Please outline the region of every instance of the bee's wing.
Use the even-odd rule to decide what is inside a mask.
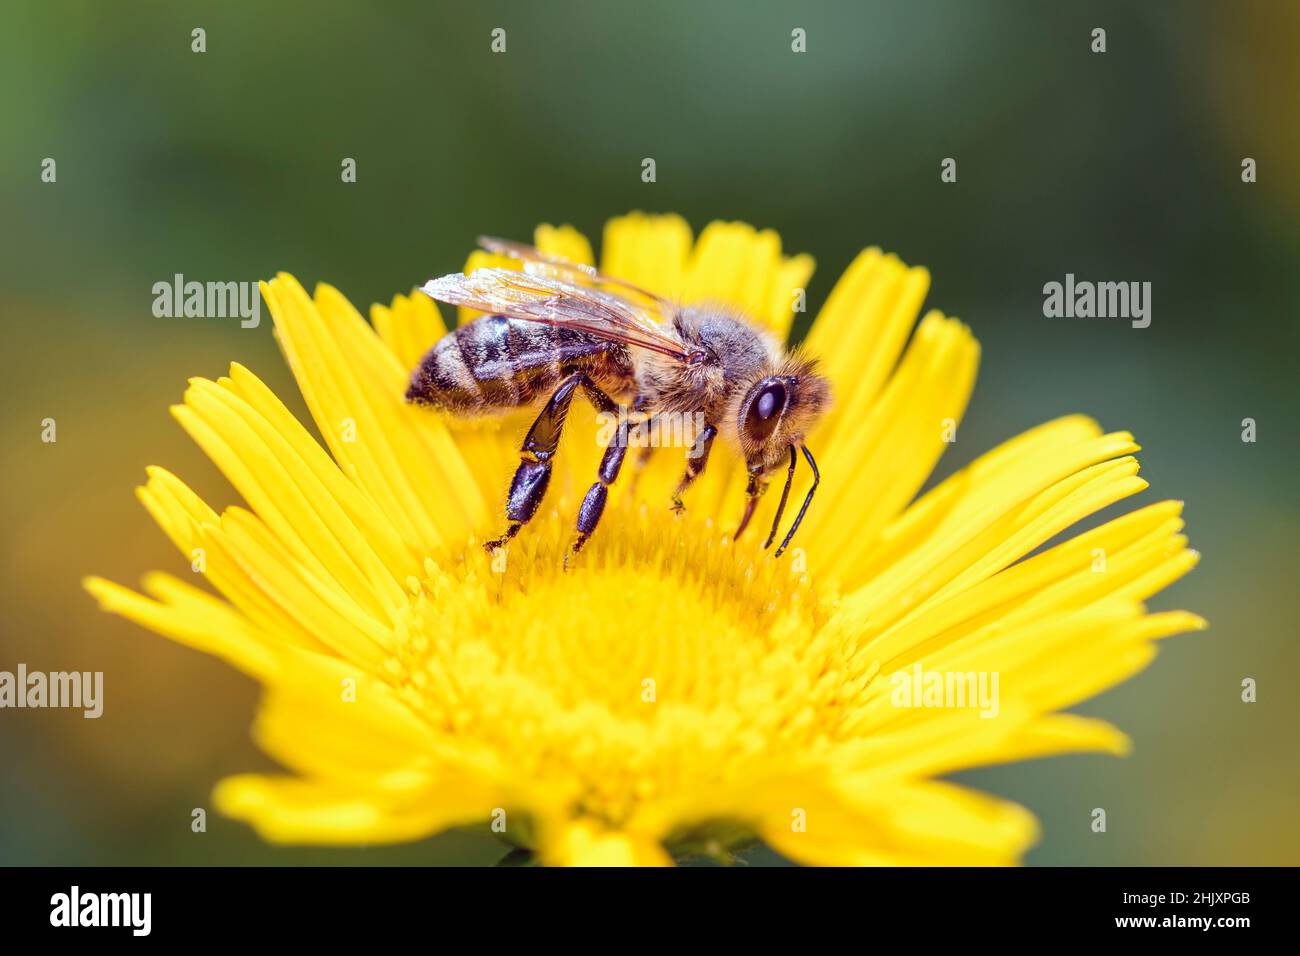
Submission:
[[[687,360],[681,341],[665,332],[649,310],[620,297],[595,288],[576,285],[558,278],[508,269],[482,268],[469,274],[457,273],[430,280],[420,290],[437,300],[491,314],[583,331],[596,337],[646,349],[683,361]]]
[[[559,256],[545,253],[533,246],[510,240],[487,236],[480,236],[477,243],[485,250],[519,260],[527,273],[558,278],[579,285],[595,284],[621,287],[647,300],[662,320],[670,310],[670,305],[666,300],[628,281],[599,273],[594,267]]]

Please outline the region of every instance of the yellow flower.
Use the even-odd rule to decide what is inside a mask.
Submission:
[[[822,488],[789,554],[776,561],[756,533],[734,545],[727,538],[743,504],[743,466],[718,453],[676,519],[666,508],[681,457],[659,451],[637,483],[616,484],[600,530],[568,573],[561,568],[577,505],[599,461],[593,414],[575,405],[544,507],[501,557],[485,556],[478,543],[501,529],[503,499],[530,412],[486,422],[451,421],[402,401],[410,369],[446,329],[435,303],[419,294],[371,309],[372,326],[331,286],[309,295],[287,274],[262,286],[283,349],[330,455],[256,376],[238,364],[217,381],[194,379],[173,414],[245,500],[216,513],[173,474],[153,467],[138,497],[221,597],[165,573],[146,576],[143,596],[98,578],[86,583],[105,609],[228,661],[265,685],[256,740],[292,774],[236,776],[217,785],[215,804],[274,842],[340,844],[410,841],[456,825],[481,824],[552,864],[666,863],[687,850],[719,854],[757,837],[793,860],[813,864],[1013,864],[1035,837],[1035,820],[1022,808],[938,779],[958,769],[1073,751],[1125,752],[1128,740],[1109,723],[1061,712],[1144,668],[1162,637],[1205,625],[1188,612],[1146,614],[1142,601],[1192,568],[1177,501],[1151,504],[1026,558],[1072,524],[1142,489],[1132,437],[1074,415],[1014,438],[917,498],[962,417],[975,377],[979,348],[965,325],[930,311],[912,334],[929,275],[873,248],[860,254],[834,288],[806,342],[835,388],[838,404],[808,439],[821,462]],[[602,270],[671,297],[732,303],[784,336],[813,261],[784,255],[774,232],[714,222],[695,240],[680,217],[631,214],[606,225]],[[534,240],[545,250],[592,262],[589,242],[571,228],[540,227]],[[754,526],[767,527],[777,495],[767,495]]]

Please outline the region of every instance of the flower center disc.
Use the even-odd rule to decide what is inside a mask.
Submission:
[[[569,503],[560,499],[554,509],[539,514],[504,553],[466,552],[463,560],[426,578],[398,645],[399,683],[449,741],[472,740],[513,767],[552,777],[569,769],[587,804],[598,803],[602,817],[617,818],[649,790],[676,784],[662,778],[666,771],[696,778],[734,763],[742,755],[768,753],[784,744],[803,747],[829,730],[811,720],[820,690],[841,683],[834,672],[843,649],[814,639],[833,607],[786,558],[776,560],[754,539],[734,547],[711,521],[688,515],[679,518],[639,503],[611,504],[600,531],[564,570],[563,559],[573,535]],[[443,592],[463,595],[456,601],[439,601]],[[647,780],[640,772],[651,767],[659,779]]]

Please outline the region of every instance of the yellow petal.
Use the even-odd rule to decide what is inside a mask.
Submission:
[[[1130,587],[1146,577],[1147,569],[1158,566],[1160,553],[1185,551],[1184,540],[1176,534],[1181,527],[1177,502],[1166,502],[1132,512],[1022,562],[944,600],[932,601],[870,640],[870,650],[888,667],[905,666],[926,648],[931,650],[995,621],[1004,627],[1036,616],[1084,606],[1105,597],[1144,598],[1148,594],[1133,594]],[[1106,557],[1099,574],[1098,553]]]
[[[215,788],[212,799],[220,813],[250,823],[263,839],[276,844],[342,845],[398,843],[421,839],[447,828],[484,819],[482,802],[474,799],[464,804],[433,798],[433,793],[418,801],[407,796],[402,802],[386,801],[368,793],[354,793],[317,782],[294,778],[251,775],[228,777]]]
[[[146,589],[162,600],[152,600],[99,577],[87,577],[82,584],[97,600],[102,610],[121,615],[149,629],[167,636],[181,643],[218,657],[251,676],[269,679],[276,673],[278,657],[275,652],[275,641],[251,627],[246,620],[224,603],[170,576],[155,573],[146,578]]]
[[[391,351],[403,369],[410,373],[429,349],[449,331],[436,302],[417,290],[409,296],[396,295],[388,307],[378,304],[372,306],[370,316],[376,332]]]
[[[974,381],[980,350],[965,325],[933,313],[923,321],[898,370],[881,397],[870,410],[862,409],[855,428],[817,448],[824,487],[809,521],[803,544],[826,563],[828,573],[853,577],[853,562],[917,493],[952,438],[964,412]],[[864,495],[863,484],[871,489]]]
[[[535,229],[534,243],[537,248],[544,253],[564,258],[585,265],[594,265],[595,261],[591,245],[588,239],[570,224],[557,227],[547,224],[542,224]]]
[[[554,866],[613,867],[640,866],[669,866],[673,862],[659,842],[649,837],[623,832],[606,830],[589,821],[576,821],[547,828],[539,850],[540,859],[544,864]]]
[[[186,406],[173,410],[176,417],[219,466],[297,562],[342,591],[372,615],[388,620],[396,603],[404,603],[396,575],[410,574],[419,567],[409,554],[394,553],[391,546],[400,540],[391,525],[357,494],[323,456],[312,460],[309,437],[301,430],[289,438],[235,391],[233,380],[227,380],[228,387],[196,378],[186,393]],[[370,534],[388,545],[386,565],[349,514],[345,500]]]
[[[760,835],[774,849],[793,860],[806,864],[851,866],[948,865],[992,866],[1013,864],[1038,835],[1034,817],[1015,805],[948,784],[934,783],[857,787],[849,777],[832,787],[807,786],[782,792],[785,804],[761,824]]]
[[[879,248],[864,249],[837,282],[813,324],[805,344],[809,353],[819,359],[821,372],[831,379],[837,404],[816,434],[819,447],[826,447],[843,432],[855,428],[861,416],[869,411],[892,371],[918,315],[929,285],[929,273],[920,268],[909,268],[894,255],[882,256]]]
[[[283,348],[323,437],[341,467],[369,496],[417,554],[445,554],[449,542],[461,543],[472,529],[486,524],[486,506],[457,448],[436,416],[430,416],[404,402],[406,373],[368,327],[335,292],[324,288],[314,304],[291,276],[282,275],[263,288]]]
[[[685,293],[685,272],[692,245],[692,232],[685,220],[676,215],[651,215],[637,212],[609,220],[604,229],[600,270],[604,273],[621,278],[673,300],[680,300]]]

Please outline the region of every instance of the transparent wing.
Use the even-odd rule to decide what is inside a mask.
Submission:
[[[558,278],[579,285],[593,284],[619,287],[645,299],[660,321],[666,319],[671,310],[670,304],[664,299],[630,282],[600,273],[593,267],[559,256],[545,253],[533,246],[524,243],[488,236],[479,236],[478,243],[485,250],[519,260],[527,273]]]
[[[664,331],[652,312],[623,298],[592,287],[577,285],[554,276],[496,268],[482,268],[469,274],[455,273],[428,281],[420,290],[438,301],[521,320],[580,330],[599,338],[642,348],[686,362],[689,358],[679,340]]]

